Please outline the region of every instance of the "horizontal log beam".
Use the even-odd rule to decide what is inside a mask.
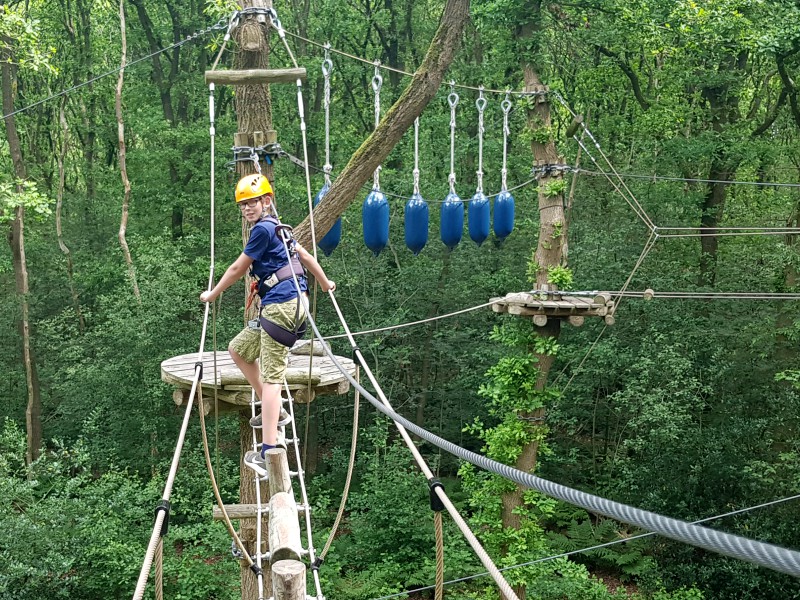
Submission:
[[[299,79],[305,81],[307,76],[306,68],[276,69],[223,70],[219,71],[205,71],[205,82],[208,84],[212,83],[222,85],[249,85],[283,83],[294,83]]]

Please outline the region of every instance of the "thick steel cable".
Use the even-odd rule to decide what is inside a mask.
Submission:
[[[113,75],[126,68],[165,52],[175,49],[189,42],[204,36],[212,31],[224,29],[226,27],[224,18],[214,25],[198,31],[182,40],[169,46],[128,62],[124,64],[78,84],[72,86],[33,103],[2,116],[3,120],[36,107],[51,100],[68,94],[74,91],[108,76]]]
[[[357,448],[360,401],[360,393],[358,389],[355,389],[354,396],[354,413],[352,430],[350,456],[348,462],[348,467],[344,486],[339,508],[331,530],[323,548],[319,555],[320,560],[324,560],[329,550],[337,531],[344,513],[351,483]],[[357,366],[355,380],[360,381],[360,368]]]
[[[483,145],[485,129],[484,124],[484,113],[486,108],[487,102],[484,96],[484,91],[482,86],[479,91],[479,96],[475,103],[478,114],[478,169],[476,173],[477,183],[476,194],[483,194],[483,179],[484,175],[483,166]]]
[[[451,91],[447,99],[450,110],[450,172],[448,178],[451,194],[457,197],[455,187],[456,180],[455,167],[455,142],[456,120],[456,108],[459,101],[459,95],[454,91],[455,84],[452,80],[450,81]]]
[[[579,554],[656,535],[653,531],[644,533],[611,541],[538,559],[501,568],[501,572],[512,570]],[[800,499],[800,494],[765,503],[690,522],[696,524],[717,520],[725,517],[739,514],[793,500]],[[376,600],[389,600],[400,596],[414,594],[434,589],[434,586],[426,586],[372,599]],[[464,582],[487,576],[489,572],[483,572],[447,581],[443,585],[450,585]]]
[[[511,587],[501,574],[487,553],[451,501],[442,487],[436,485],[435,492],[485,568],[491,573],[494,580],[507,600],[519,600]],[[329,292],[330,297],[339,319],[347,334],[354,353],[368,378],[381,398],[381,402],[377,400],[350,375],[327,346],[323,343],[323,349],[336,366],[355,387],[366,397],[379,403],[383,402],[383,409],[395,414],[390,404],[351,335],[349,329],[333,293]],[[409,436],[405,428],[395,421],[396,426],[418,465],[428,481],[433,480],[433,474]],[[293,272],[292,276],[299,299],[303,302],[309,321],[316,336],[321,340],[322,337],[315,320],[308,312],[308,301],[302,293],[297,276]],[[287,242],[282,239],[287,255],[289,254]]]
[[[619,503],[558,484],[519,470],[463,448],[418,426],[389,408],[355,381],[331,351],[326,348],[327,354],[352,385],[356,386],[367,400],[381,412],[395,422],[401,432],[408,431],[459,458],[523,486],[589,511],[631,524],[681,542],[736,558],[795,576],[800,576],[800,552],[710,529]],[[315,334],[320,336],[316,323],[309,319]],[[331,293],[331,298],[338,312],[335,296]],[[354,351],[357,356],[361,354],[357,347]]]
[[[442,600],[444,592],[444,552],[442,516],[441,511],[434,511],[434,519],[436,558],[435,595],[435,600]]]
[[[622,296],[626,291],[635,274],[643,263],[648,254],[655,244],[659,237],[657,233],[651,231],[647,241],[638,259],[618,294],[616,294],[616,299],[612,311],[612,315],[616,310]]]
[[[627,178],[657,181],[704,183],[713,183],[731,185],[745,185],[765,187],[800,188],[800,183],[776,182],[760,182],[736,180],[725,180],[661,176],[655,175],[633,174],[624,172],[616,174],[623,178]],[[599,175],[603,172],[596,172],[581,169],[581,171],[589,175]]]

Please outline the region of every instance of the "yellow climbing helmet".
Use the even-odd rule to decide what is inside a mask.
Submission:
[[[236,187],[235,194],[235,199],[237,203],[260,197],[266,194],[273,196],[273,190],[268,178],[260,174],[251,174],[240,179]]]

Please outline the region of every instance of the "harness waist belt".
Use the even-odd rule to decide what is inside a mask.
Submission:
[[[262,328],[270,337],[282,345],[291,348],[298,340],[304,336],[307,328],[307,321],[304,319],[302,323],[298,326],[296,330],[289,330],[272,321],[260,315],[259,321]]]

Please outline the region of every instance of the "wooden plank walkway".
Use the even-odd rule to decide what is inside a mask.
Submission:
[[[510,293],[503,297],[491,298],[492,310],[497,313],[506,313],[526,317],[532,317],[535,325],[542,326],[547,323],[548,318],[557,318],[565,320],[575,326],[582,326],[586,317],[596,317],[603,318],[606,324],[613,325],[615,321],[614,315],[615,305],[610,292],[598,292],[593,297],[561,295],[557,292],[551,292],[536,295],[535,291],[529,292]]]

